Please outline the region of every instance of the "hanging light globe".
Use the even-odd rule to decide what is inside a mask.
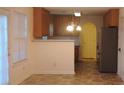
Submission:
[[[77,31],[81,31],[81,26],[77,25],[76,29]]]
[[[67,31],[69,32],[73,32],[74,31],[74,27],[72,25],[68,25],[66,28]]]

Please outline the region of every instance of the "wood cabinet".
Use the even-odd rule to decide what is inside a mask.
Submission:
[[[75,62],[78,62],[79,60],[79,46],[75,46]]]
[[[104,20],[103,18],[104,22],[104,26],[107,27],[118,27],[119,21],[119,9],[110,9],[104,16]]]
[[[49,27],[49,17],[50,19],[49,15],[49,11],[46,10],[42,8],[33,8],[33,17],[34,29],[34,33],[33,33],[35,38],[40,38],[45,35],[48,35]]]
[[[79,34],[79,32],[78,31],[68,32],[66,29],[66,28],[68,25],[69,24],[72,22],[75,24],[77,24],[78,18],[70,16],[71,15],[55,15],[54,18],[54,35],[59,36],[78,36]]]

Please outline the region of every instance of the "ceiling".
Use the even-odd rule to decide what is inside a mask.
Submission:
[[[47,8],[48,12],[49,10],[51,14],[60,14],[67,15],[72,14],[76,11],[78,11],[79,13],[79,10],[82,14],[83,15],[103,15],[110,9],[114,9],[112,8],[116,9],[113,7],[45,7],[46,10]]]

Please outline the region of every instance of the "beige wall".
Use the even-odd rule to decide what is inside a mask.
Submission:
[[[9,59],[10,67],[10,84],[18,84],[23,81],[23,80],[27,78],[32,74],[44,74],[42,73],[48,74],[52,73],[53,74],[74,74],[74,43],[72,42],[32,42],[31,39],[32,41],[33,17],[33,13],[32,8],[2,8],[2,10],[7,11],[9,14],[9,19],[10,24],[9,28],[9,49],[10,55]],[[28,51],[28,55],[27,59],[22,62],[21,62],[14,64],[13,65],[11,55],[12,51],[11,49],[12,47],[12,35],[13,27],[12,29],[13,18],[13,14],[14,12],[18,12],[23,13],[28,16]],[[89,20],[91,20],[97,24],[100,28],[101,26],[101,21],[98,21],[98,19],[101,20],[101,17],[87,17],[87,19],[86,21],[84,17],[83,23]],[[99,31],[99,28],[98,29]]]
[[[11,12],[12,15],[13,12],[19,12],[24,14],[27,15],[28,19],[28,54],[27,59],[22,62],[14,64],[13,65],[12,60],[11,62],[10,60],[11,64],[10,70],[11,68],[10,72],[11,70],[10,74],[11,72],[10,77],[10,83],[13,84],[17,84],[21,82],[25,79],[29,77],[32,73],[32,66],[31,68],[32,61],[30,59],[30,43],[31,45],[30,38],[30,34],[29,33],[31,32],[32,28],[32,8],[9,8]],[[13,17],[11,14],[11,18]],[[11,32],[10,35],[12,34]],[[12,22],[11,20],[10,22]],[[11,49],[11,46],[10,47]]]
[[[10,52],[9,60],[10,78],[10,84],[18,84],[20,83],[31,75],[34,74],[74,74],[74,42],[32,42],[33,38],[32,36],[33,28],[33,12],[32,8],[0,8],[0,10],[5,11],[6,11],[9,16],[9,54]],[[28,54],[27,59],[21,62],[17,63],[12,63],[12,42],[13,26],[12,28],[13,20],[13,13],[15,12],[19,12],[24,14],[27,15],[28,19]]]
[[[71,24],[69,23],[73,21],[76,26],[77,24],[77,20],[80,20],[78,18],[70,16],[71,15],[53,15],[53,25],[54,29],[53,27],[54,31],[54,35],[57,36],[79,36],[79,32],[74,29],[74,31],[72,32],[68,32],[66,29],[67,25]]]
[[[97,44],[100,44],[100,39],[99,41],[100,37],[99,39],[100,33],[100,31],[103,26],[103,16],[101,15],[84,15],[86,16],[81,16],[80,20],[80,24],[82,28],[84,24],[88,22],[92,23],[96,26],[97,36],[97,42],[96,40]],[[60,36],[61,35],[69,35],[69,32],[68,33],[68,34],[64,32],[67,30],[58,32]],[[71,36],[77,35],[80,36],[80,35],[79,31],[78,33],[73,32],[75,33],[70,34],[71,35],[67,37],[70,37],[71,40]],[[80,60],[81,58],[81,52],[80,54]],[[64,28],[63,28],[61,29],[66,29]],[[81,42],[82,41],[78,40],[79,41]],[[75,41],[77,42],[76,39]],[[67,18],[68,18],[68,17],[67,16]],[[67,20],[67,19],[66,18],[66,20]],[[53,31],[54,31],[54,30],[53,29]],[[79,38],[80,38],[80,37],[79,36]]]
[[[98,42],[97,40],[97,43],[101,40],[99,40],[98,39],[99,39],[98,35],[99,36],[98,34],[100,34],[99,31],[100,33],[102,26],[103,28],[103,16],[101,15],[102,16],[92,15],[88,15],[86,16],[82,16],[81,19],[82,21],[81,22],[82,26],[81,24],[82,28],[84,24],[88,22],[93,23],[95,26],[96,24],[97,37],[97,38]]]
[[[27,15],[28,19],[28,33],[30,33],[32,29],[32,8],[0,8],[0,10],[6,12],[9,18],[9,34],[8,32],[9,36],[9,54],[10,54],[9,58],[9,62],[10,76],[10,84],[18,84],[28,77],[32,74],[32,61],[30,59],[30,43],[31,45],[30,38],[30,34],[28,34],[28,54],[27,59],[21,62],[17,63],[14,64],[12,61],[12,40],[13,28],[12,24],[13,26],[13,16],[14,18],[13,14],[16,12],[17,12]]]
[[[96,25],[97,31],[101,30],[101,28],[103,25],[103,16],[101,15],[102,16],[92,15],[85,15],[87,16],[82,16],[81,19],[81,25],[83,26],[85,23],[90,22],[91,22]]]
[[[124,40],[123,42],[124,38],[124,8],[122,8],[120,9],[119,20],[119,27],[118,40],[118,48],[121,48],[121,50],[122,51],[118,52],[118,73],[120,77],[124,80]]]
[[[77,18],[73,19],[73,22],[75,20],[76,24],[79,20],[79,22],[82,27],[86,22],[91,22],[96,25],[97,31],[101,30],[101,28],[103,25],[103,16],[101,15],[84,15],[86,16],[81,16],[80,19]],[[73,36],[79,36],[79,32],[76,31],[72,32],[67,32],[66,29],[66,24],[67,26],[69,21],[70,23],[70,18],[68,18],[72,16],[70,16],[66,15],[68,16],[64,16],[60,15],[62,16],[56,16],[61,18],[58,19],[61,19],[57,21],[59,21],[63,20],[63,24],[61,27],[59,24],[60,28],[58,30],[60,31],[55,32],[55,28],[54,31],[54,33],[56,33],[58,34],[56,35],[63,36],[63,35],[70,36],[68,35]],[[54,25],[56,24],[53,25],[55,26],[58,24]],[[55,17],[54,15],[53,18]]]
[[[37,74],[74,74],[74,41],[69,42],[61,41],[56,42],[56,41],[49,42],[45,41],[34,41],[33,43],[32,41],[31,52],[31,58],[34,63],[34,72],[32,73]]]

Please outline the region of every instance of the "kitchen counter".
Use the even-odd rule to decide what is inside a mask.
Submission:
[[[50,39],[46,40],[40,39],[35,39],[31,41],[34,42],[74,42],[75,47],[76,46],[80,46],[79,43],[78,44],[75,40],[67,39]]]
[[[31,40],[34,42],[74,42],[74,40],[72,40],[66,39],[68,40],[64,39],[50,39],[46,40],[40,39]]]
[[[74,69],[74,40],[57,40],[50,39],[46,40],[32,40],[31,50],[32,54],[31,52],[31,57],[35,64],[34,66],[38,69],[35,69],[34,72],[36,74],[75,74]]]

